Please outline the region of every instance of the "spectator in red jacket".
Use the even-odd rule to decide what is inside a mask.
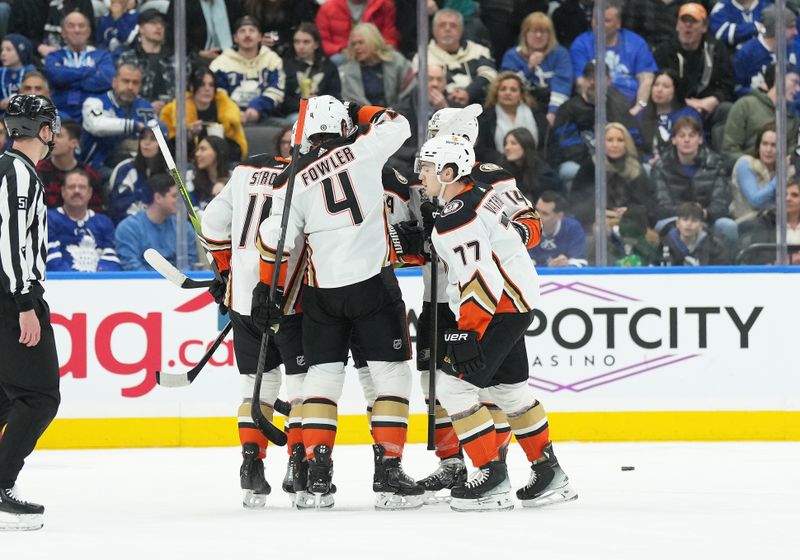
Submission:
[[[321,6],[316,18],[316,24],[320,32],[324,52],[337,66],[345,61],[343,50],[347,48],[351,29],[355,23],[373,23],[380,31],[385,41],[394,47],[398,48],[400,38],[396,26],[396,8],[393,0],[328,0]]]

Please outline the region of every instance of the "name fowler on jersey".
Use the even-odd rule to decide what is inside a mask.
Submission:
[[[333,150],[330,154],[321,159],[315,161],[311,166],[304,169],[300,175],[306,187],[312,184],[320,182],[332,174],[338,169],[355,160],[355,156],[349,146],[345,146]]]

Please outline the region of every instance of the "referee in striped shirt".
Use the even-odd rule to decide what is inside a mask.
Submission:
[[[39,438],[55,416],[60,402],[58,360],[48,304],[43,300],[47,239],[46,209],[43,199],[43,187],[35,169],[37,163],[48,156],[53,146],[53,139],[61,125],[55,107],[47,97],[36,95],[17,95],[10,100],[5,117],[6,128],[12,139],[12,147],[0,155],[0,389],[11,403],[4,434],[0,442],[0,530],[28,530],[42,528],[44,506],[23,501],[14,485],[26,458],[33,450]]]

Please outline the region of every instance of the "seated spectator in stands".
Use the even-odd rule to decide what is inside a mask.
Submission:
[[[715,37],[733,50],[748,40],[758,35],[757,22],[761,21],[762,12],[768,4],[763,0],[719,0],[713,7],[710,20],[711,30]]]
[[[667,42],[673,37],[679,10],[683,0],[676,1],[672,0],[627,0],[623,5],[622,21],[623,27],[632,31],[645,38],[653,51],[663,43]]]
[[[176,231],[176,219],[178,199],[177,188],[171,176],[164,174],[152,176],[149,182],[154,194],[152,202],[144,209],[135,214],[124,219],[117,227],[115,235],[116,250],[123,270],[152,270],[143,257],[144,251],[149,248],[154,248],[172,264],[177,266]],[[197,262],[197,251],[194,236],[189,235],[185,241],[190,264]]]
[[[89,209],[88,204],[92,194],[91,179],[85,171],[77,168],[66,174],[62,190],[63,206],[48,210],[47,217],[48,234],[47,271],[67,271],[88,272],[120,270],[120,263],[115,251],[114,238],[114,225],[107,216]]]
[[[428,46],[428,64],[440,65],[446,69],[447,83],[447,97],[453,105],[463,107],[472,103],[483,104],[490,84],[497,75],[495,63],[487,48],[472,41],[462,41],[463,33],[463,16],[453,9],[441,9],[434,14],[431,31],[432,38]],[[416,55],[413,61],[414,68],[419,67]]]
[[[156,9],[147,9],[140,14],[138,22],[139,32],[136,41],[120,54],[117,64],[129,64],[137,66],[142,69],[141,97],[151,102],[154,112],[158,115],[166,103],[175,97],[175,58],[169,45],[165,44],[165,37],[166,16]]]
[[[321,48],[321,40],[319,32],[314,24],[305,22],[299,25],[293,36],[292,48],[283,60],[286,79],[284,101],[280,111],[292,122],[296,121],[299,108],[300,99],[320,95],[330,95],[341,98],[341,84],[337,68],[324,54]]]
[[[550,138],[551,142],[548,148],[548,161],[558,166],[558,173],[564,187],[569,192],[573,180],[581,165],[588,161],[594,149],[594,125],[596,96],[595,61],[589,61],[584,68],[579,94],[572,97],[559,108]],[[642,150],[643,142],[636,121],[629,113],[626,98],[618,91],[610,87],[607,91],[607,121],[622,123],[628,130],[638,149]]]
[[[349,45],[345,52],[347,61],[339,67],[342,89],[342,99],[362,105],[369,105],[387,107],[397,107],[401,101],[415,90],[416,82],[415,74],[409,61],[384,41],[377,27],[370,23],[360,23],[353,27],[350,36]]]
[[[49,54],[62,48],[63,19],[70,13],[78,11],[85,15],[89,22],[90,37],[95,26],[95,17],[93,5],[91,0],[65,0],[61,1],[45,0],[13,0],[9,29],[28,38],[41,59],[45,59]]]
[[[127,64],[118,65],[116,74],[112,81],[112,90],[100,95],[87,98],[83,105],[83,123],[84,133],[81,140],[82,148],[81,152],[82,160],[98,170],[107,168],[106,176],[121,161],[130,157],[135,152],[139,134],[146,127],[146,123],[155,117],[151,103],[139,96],[142,78],[142,72],[139,67]]]
[[[789,247],[789,264],[800,265],[800,252],[792,247],[800,247],[800,184],[795,177],[787,182],[786,191],[786,205],[787,219],[786,242]],[[744,249],[755,243],[776,243],[777,222],[775,208],[759,211],[757,216],[740,224],[741,238],[741,247]],[[775,250],[767,250],[764,254],[757,254],[760,259],[755,263],[751,260],[748,264],[775,264]]]
[[[653,75],[658,69],[646,41],[640,36],[629,30],[621,28],[621,9],[619,5],[610,3],[605,12],[606,51],[605,59],[611,78],[610,86],[624,94],[627,99],[631,114],[635,115],[643,109],[646,105],[653,79]],[[570,48],[573,68],[576,72],[585,67],[586,63],[596,58],[594,32],[586,32],[575,39]],[[593,26],[597,24],[593,20]]]
[[[674,150],[666,154],[655,163],[651,171],[651,177],[654,185],[657,206],[656,211],[656,231],[663,233],[665,226],[674,221],[682,202],[698,202],[701,206],[705,223],[711,226],[715,237],[723,243],[729,256],[735,254],[738,241],[737,225],[729,216],[729,208],[731,201],[731,191],[727,172],[721,157],[703,145],[702,129],[695,119],[688,117],[683,117],[674,123],[672,141]]]
[[[109,13],[98,18],[95,40],[95,46],[113,51],[132,45],[136,38],[138,31],[137,27],[139,18],[139,14],[136,8],[137,0],[110,0]]]
[[[644,140],[644,152],[647,160],[658,159],[666,151],[671,150],[671,132],[674,122],[679,118],[686,116],[694,118],[702,125],[702,118],[700,114],[684,103],[684,83],[672,69],[664,69],[656,72],[647,107],[637,116],[641,133]]]
[[[734,166],[732,179],[733,187],[733,201],[730,208],[733,219],[738,223],[753,219],[761,210],[774,208],[777,182],[776,172],[777,152],[777,143],[776,124],[772,122],[764,126],[758,135],[753,153],[741,156]],[[794,174],[794,166],[788,166],[789,178]]]
[[[581,267],[587,265],[584,228],[577,220],[569,216],[565,216],[566,201],[561,195],[555,192],[546,190],[542,192],[536,203],[536,208],[541,219],[542,230],[540,243],[534,248],[528,251],[535,265],[551,267]]]
[[[547,138],[548,124],[541,111],[535,111],[535,102],[529,91],[525,88],[521,76],[512,72],[507,71],[500,73],[490,86],[485,105],[485,110],[478,118],[480,129],[478,140],[475,146],[476,158],[481,162],[500,163],[504,149],[504,141],[507,133],[516,128],[527,128],[538,146],[542,146]]]
[[[708,32],[708,19],[706,9],[698,3],[688,3],[681,6],[676,28],[677,36],[671,41],[661,44],[655,51],[654,55],[656,62],[661,69],[669,68],[675,71],[686,87],[686,104],[702,114],[706,130],[711,133],[712,146],[720,148],[726,115],[731,105],[734,83],[730,51]]]
[[[50,97],[50,90],[48,82],[46,78],[42,73],[35,70],[26,73],[20,85],[19,94],[32,94]]]
[[[98,49],[88,44],[91,32],[89,19],[82,12],[72,12],[65,17],[63,23],[63,37],[66,47],[48,55],[45,60],[45,73],[53,89],[52,99],[61,114],[80,122],[82,118],[81,112],[83,103],[90,95],[104,93],[112,88],[112,80],[115,74],[114,62],[110,53],[104,49]]]
[[[676,224],[662,239],[662,252],[669,255],[669,264],[673,266],[699,266],[729,264],[730,259],[723,246],[705,226],[705,216],[703,207],[698,202],[684,202],[678,207]]]
[[[316,0],[243,0],[242,9],[244,14],[254,18],[262,31],[262,44],[283,56],[290,50],[294,32],[303,24],[313,24],[319,5]]]
[[[559,43],[568,49],[574,40],[580,35],[585,32],[592,31],[591,23],[593,15],[594,4],[594,0],[564,0],[552,13],[553,24],[556,30],[556,36]],[[581,71],[576,68],[575,72]]]
[[[776,20],[777,10],[775,6],[769,6],[762,11],[762,23],[760,27],[763,31],[740,46],[733,57],[733,64],[735,79],[735,98],[741,98],[753,89],[762,87],[764,83],[764,73],[768,67],[775,63],[776,33]],[[785,12],[785,31],[787,50],[787,63],[791,66],[796,67],[798,63],[798,55],[795,49],[794,39],[797,35],[796,18],[793,12],[787,8]]]
[[[32,45],[28,39],[18,34],[8,34],[3,39],[0,48],[0,63],[2,67],[0,71],[0,115],[4,112],[11,97],[19,93],[22,80],[27,72],[35,71],[35,67],[31,63],[33,59]]]
[[[504,141],[504,156],[500,164],[503,168],[513,174],[516,180],[517,187],[529,201],[536,201],[543,191],[561,192],[562,188],[558,175],[540,155],[537,150],[536,142],[528,129],[524,128],[515,128],[506,134]]]
[[[731,167],[744,153],[753,153],[758,132],[767,124],[775,120],[777,92],[775,81],[775,66],[771,65],[764,73],[766,92],[758,88],[735,102],[728,115],[724,130],[722,152],[727,164]],[[788,69],[785,75],[785,92],[787,105],[791,105],[800,93],[800,77],[796,70]],[[790,152],[797,144],[798,120],[790,114],[787,118],[787,137],[790,143]]]
[[[606,188],[607,192],[606,225],[609,230],[618,224],[622,216],[630,206],[637,205],[645,208],[650,224],[654,213],[654,201],[652,195],[652,185],[638,157],[638,153],[631,137],[624,125],[612,122],[606,125],[605,143],[606,155]],[[573,213],[586,229],[590,230],[595,222],[595,161],[589,160],[583,164],[575,177],[569,199]]]
[[[192,22],[186,26],[186,46],[188,55],[199,64],[207,64],[221,54],[226,49],[233,47],[233,32],[232,25],[241,18],[243,14],[240,0],[186,0],[185,4],[186,22]],[[166,43],[172,46],[174,39],[173,35],[174,27],[174,8],[175,2],[170,2],[167,12],[167,36]]]
[[[207,204],[224,185],[229,175],[228,146],[224,139],[214,136],[208,136],[199,142],[195,150],[191,169],[187,173],[186,186],[196,207],[204,209]]]
[[[286,125],[275,138],[275,144],[272,152],[280,157],[289,158],[291,157],[292,133],[293,125]]]
[[[156,138],[151,129],[145,128],[140,134],[137,153],[135,157],[121,162],[113,171],[110,178],[108,213],[115,225],[128,216],[136,214],[152,202],[153,192],[148,182],[154,176],[168,172],[163,157],[160,152]]]
[[[101,184],[100,178],[96,171],[89,166],[77,160],[75,154],[79,147],[82,129],[79,123],[70,119],[65,119],[62,123],[61,130],[54,137],[54,146],[49,157],[37,163],[37,169],[43,185],[45,205],[49,208],[57,208],[63,204],[62,193],[62,188],[67,173],[77,169],[85,172],[89,176],[92,192],[88,207],[95,212],[101,212],[103,208],[103,199],[99,191]]]
[[[522,74],[533,89],[533,96],[542,107],[547,107],[547,119],[550,124],[554,123],[556,111],[571,95],[574,76],[569,51],[557,43],[553,24],[548,16],[540,12],[534,12],[526,17],[521,26],[519,46],[509,49],[504,56],[499,70],[509,70]]]
[[[239,109],[223,89],[216,89],[214,75],[207,67],[200,66],[193,71],[189,81],[189,91],[186,95],[186,119],[189,136],[190,152],[194,149],[198,142],[209,133],[208,130],[222,127],[224,135],[229,144],[231,161],[240,161],[247,156],[247,144],[242,125]],[[176,136],[176,104],[174,99],[163,108],[160,119],[168,127],[170,140]]]
[[[342,64],[346,60],[344,51],[348,46],[349,37],[352,27],[359,23],[373,23],[378,29],[386,42],[396,49],[399,45],[399,35],[396,25],[396,9],[393,0],[327,0],[320,8],[316,16],[316,24],[322,39],[322,44],[325,55],[338,65]]]
[[[627,267],[652,266],[660,264],[666,265],[666,262],[662,263],[658,252],[660,240],[657,234],[649,228],[649,221],[647,209],[642,206],[633,204],[629,207],[620,218],[618,226],[612,226],[608,242],[608,251],[609,261],[613,262],[614,266]]]
[[[261,31],[256,20],[249,16],[245,16],[235,23],[234,41],[235,47],[226,50],[212,62],[209,68],[215,75],[217,87],[224,89],[240,110],[242,123],[258,123],[264,116],[277,114],[280,105],[284,99],[285,75],[281,58],[268,47],[261,45]]]

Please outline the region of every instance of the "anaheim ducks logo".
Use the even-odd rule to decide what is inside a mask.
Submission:
[[[392,169],[395,175],[397,180],[402,184],[406,185],[408,184],[408,180],[400,173],[395,169],[394,168]]]
[[[500,170],[502,170],[502,167],[492,163],[484,163],[479,166],[479,170],[486,172],[492,172]]]
[[[440,215],[442,217],[452,214],[460,210],[464,206],[463,201],[459,200],[454,200],[447,204],[443,209]]]

